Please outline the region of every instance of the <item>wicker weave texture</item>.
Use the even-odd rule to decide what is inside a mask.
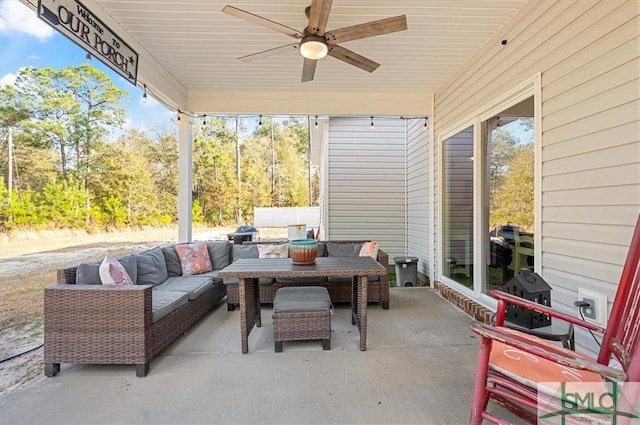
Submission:
[[[273,315],[273,333],[274,341],[314,340],[319,339],[330,339],[331,335],[331,318],[329,309],[320,311],[275,312]]]
[[[99,364],[131,364],[148,366],[148,362],[224,298],[227,288],[221,283],[217,283],[205,293],[182,306],[160,320],[152,322],[152,287],[147,285],[115,286],[63,284],[45,288],[44,345],[45,369],[51,376],[57,372],[60,363]],[[68,278],[76,273],[62,272]]]

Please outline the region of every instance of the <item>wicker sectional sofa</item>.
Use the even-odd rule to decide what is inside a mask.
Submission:
[[[213,270],[202,274],[183,276],[180,260],[174,244],[118,258],[135,284],[123,286],[102,286],[98,270],[100,263],[86,263],[57,270],[57,285],[45,288],[44,301],[44,359],[46,376],[55,376],[60,370],[60,363],[95,364],[135,364],[137,376],[142,377],[148,373],[150,361],[159,353],[209,311],[226,296],[229,311],[239,303],[238,280],[217,278],[217,273],[235,260],[241,258],[258,258],[259,251],[256,243],[235,245],[227,241],[206,242]],[[344,278],[319,280],[263,279],[260,283],[261,303],[273,303],[275,292],[279,287],[310,285],[327,287],[334,303],[351,301],[351,285],[347,285]],[[357,255],[363,241],[319,242],[319,255]],[[368,282],[368,302],[381,302],[385,309],[389,309],[389,293],[388,274]],[[377,260],[384,265],[388,265],[388,255],[379,249]]]
[[[216,276],[218,271],[228,265],[230,245],[226,242],[206,243],[212,264],[217,270],[190,276],[182,276],[180,261],[174,246],[159,247],[140,253],[118,258],[136,284],[124,286],[105,286],[100,283],[99,263],[86,263],[58,270],[57,285],[45,288],[44,305],[44,352],[45,374],[52,377],[59,372],[61,363],[96,364],[136,364],[136,376],[143,377],[148,373],[150,360],[154,357],[224,298],[227,288]]]

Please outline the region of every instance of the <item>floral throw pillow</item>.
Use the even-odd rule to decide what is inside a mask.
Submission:
[[[181,263],[183,276],[192,275],[207,272],[212,270],[212,266],[207,247],[205,242],[198,242],[194,243],[180,244],[176,245],[176,250]]]
[[[359,253],[359,256],[369,256],[373,258],[375,260],[377,260],[378,249],[378,245],[377,241],[372,241],[368,242],[364,242],[362,246]]]
[[[257,246],[259,253],[259,258],[288,258],[288,250],[289,244],[287,243],[285,244],[278,244],[280,245],[269,244],[265,245],[259,244]]]
[[[122,264],[117,259],[113,257],[106,256],[99,267],[99,274],[102,285],[133,285],[133,281]]]

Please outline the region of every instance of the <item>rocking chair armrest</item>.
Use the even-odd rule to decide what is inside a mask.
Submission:
[[[551,351],[546,347],[536,345],[526,338],[517,338],[518,334],[526,335],[520,332],[501,327],[496,327],[477,322],[470,323],[471,330],[485,338],[497,341],[558,364],[575,369],[588,370],[600,374],[601,376],[626,382],[627,376],[624,371],[612,368],[580,356],[573,351],[558,347],[555,350]]]
[[[578,318],[565,314],[546,306],[513,295],[496,289],[490,291],[491,295],[499,300],[498,309],[502,309],[506,308],[506,303],[515,305],[540,313],[548,315],[587,329],[601,333],[606,331],[601,327]],[[496,323],[497,326],[502,326],[504,323]]]

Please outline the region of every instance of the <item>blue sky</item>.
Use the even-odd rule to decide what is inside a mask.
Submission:
[[[87,62],[86,51],[53,29],[38,18],[35,12],[25,6],[18,0],[0,0],[0,85],[12,84],[19,69],[28,66],[41,68],[50,67],[57,69],[80,65]],[[129,94],[126,104],[127,116],[125,128],[136,128],[144,131],[164,129],[176,130],[175,114],[149,96],[146,103],[142,103],[142,90],[128,82],[97,59],[93,57],[91,65],[105,72],[118,87],[126,90]]]

